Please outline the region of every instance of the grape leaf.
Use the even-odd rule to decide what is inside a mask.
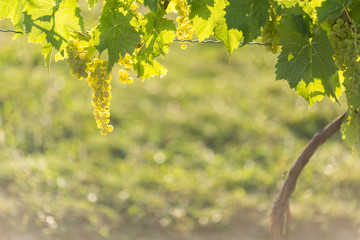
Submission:
[[[223,20],[218,21],[215,30],[215,34],[216,38],[222,40],[222,41],[229,53],[230,56],[235,48],[236,49],[237,49],[242,39],[242,33],[236,29],[232,29],[228,30],[227,25],[224,18]]]
[[[192,19],[196,16],[201,17],[199,18],[207,19],[211,16],[211,12],[209,8],[214,6],[214,0],[192,0],[192,1],[188,3],[191,4],[189,18]]]
[[[278,27],[279,37],[279,41],[282,46],[282,52],[278,57],[278,61],[276,65],[276,76],[277,80],[283,79],[289,82],[290,88],[297,88],[298,93],[306,99],[311,104],[315,101],[320,99],[319,95],[326,95],[336,97],[331,77],[337,70],[332,57],[334,53],[333,49],[325,31],[319,27],[315,27],[315,30],[311,35],[308,28],[309,23],[305,21],[303,15],[293,17],[287,16],[283,17]]]
[[[349,14],[350,14],[352,20],[358,23],[360,22],[360,0],[353,0],[352,4],[350,6],[351,10]]]
[[[324,2],[323,2],[321,6],[316,8],[318,17],[319,24],[320,23],[324,21],[329,17],[332,19],[335,19],[339,17],[347,6],[351,3],[351,0],[328,0]]]
[[[295,5],[295,4],[299,2],[299,0],[277,0],[278,3],[284,5],[286,7],[291,7]]]
[[[6,18],[10,18],[11,22],[15,25],[14,26],[20,25],[19,24],[21,20],[21,14],[27,3],[25,0],[0,0],[0,20]]]
[[[224,0],[215,0],[214,6],[212,7],[208,7],[211,13],[211,16],[207,19],[205,19],[197,15],[196,14],[192,20],[193,22],[193,26],[200,41],[202,41],[210,36],[214,31],[214,29],[217,23],[223,19],[224,19],[225,13],[224,9],[226,5],[226,1]]]
[[[145,6],[148,6],[151,11],[156,11],[158,6],[158,0],[145,0],[144,3]]]
[[[320,101],[319,102],[323,99],[325,94],[325,90],[323,85],[320,79],[314,79],[313,81],[308,84],[307,84],[302,80],[297,84],[296,90],[299,96],[301,96],[308,102],[309,106],[312,106],[316,101]]]
[[[42,50],[41,50],[43,55],[44,55],[45,66],[48,72],[50,70],[50,66],[51,58],[52,48],[53,48],[51,44],[46,42],[42,46]]]
[[[353,146],[358,140],[358,130],[359,132],[358,125],[359,115],[352,110],[349,110],[342,124],[341,123],[341,128],[340,130],[342,134],[342,138],[346,141],[349,146],[353,147]]]
[[[336,72],[331,78],[331,89],[325,89],[325,91],[331,92],[333,89],[335,95],[329,95],[329,97],[333,100],[339,101],[338,100],[341,95],[342,95],[344,87],[343,88],[343,83],[344,79],[341,73],[340,72]],[[327,85],[323,86],[326,88]]]
[[[98,1],[99,0],[87,0],[89,9],[91,9]]]
[[[270,6],[268,0],[229,0],[230,5],[225,8],[226,13],[225,17],[229,29],[233,28],[242,31],[244,38],[243,45],[253,40],[259,36],[261,32],[261,27],[264,26],[269,17],[269,13],[268,10]]]
[[[152,78],[150,77],[158,76],[162,77],[166,75],[167,73],[167,71],[165,67],[155,60],[154,61],[150,63],[140,60],[135,63],[133,69],[138,72],[137,73],[138,75],[142,80]]]
[[[28,0],[28,4],[24,11],[24,20],[25,30],[28,34],[28,41],[31,42],[43,44],[45,40],[49,43],[65,57],[65,50],[67,41],[70,37],[72,31],[80,31],[84,29],[82,18],[80,15],[80,10],[77,5],[77,0],[60,1],[48,0]]]
[[[100,33],[99,40],[100,40],[99,45],[96,46],[97,49],[101,54],[106,48],[108,53],[109,58],[108,71],[110,71],[113,66],[119,59],[119,53],[123,56],[127,53],[132,54],[140,40],[139,34],[136,30],[130,23],[133,17],[133,15],[129,13],[125,16],[122,12],[114,11],[105,11],[100,18],[100,23],[97,27]]]
[[[139,55],[142,55],[143,59],[150,62],[156,57],[160,55],[164,55],[167,53],[167,49],[170,44],[172,44],[175,34],[174,32],[176,29],[174,22],[171,20],[164,18],[160,15],[154,12],[150,12],[144,16],[144,21],[146,22],[143,35],[144,35],[144,46],[140,49]]]

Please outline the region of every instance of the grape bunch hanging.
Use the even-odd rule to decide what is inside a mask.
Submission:
[[[66,49],[69,57],[68,62],[71,68],[71,74],[79,79],[86,78],[89,86],[92,88],[92,104],[94,108],[94,115],[96,122],[97,126],[100,130],[101,135],[106,135],[114,129],[112,125],[110,125],[110,115],[111,85],[110,86],[111,78],[111,71],[109,74],[107,71],[107,61],[95,58],[91,61],[88,52],[80,43],[80,41],[76,40],[70,40]]]
[[[331,32],[329,36],[332,44],[335,50],[335,54],[334,58],[338,66],[342,72],[344,79],[344,85],[346,93],[352,95],[357,95],[360,84],[360,62],[357,61],[358,57],[360,54],[359,43],[360,35],[358,35],[353,27],[346,20],[341,17],[335,21],[329,21],[332,28]]]

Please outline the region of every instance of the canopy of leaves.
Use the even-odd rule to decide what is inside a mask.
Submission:
[[[80,31],[84,29],[82,17],[80,15],[80,10],[77,4],[77,0],[60,1],[48,0],[42,1],[38,0],[27,1],[29,3],[25,9],[24,20],[25,30],[28,35],[29,42],[39,43],[43,44],[45,41],[50,43],[64,58],[66,45],[72,31]]]
[[[146,22],[143,33],[144,44],[139,53],[145,59],[150,62],[156,57],[160,55],[165,55],[167,52],[168,46],[173,42],[175,35],[174,31],[177,30],[173,21],[162,17],[158,15],[153,12],[151,12],[144,16],[144,21]]]
[[[244,44],[248,43],[256,38],[260,35],[261,31],[261,27],[264,26],[269,17],[269,13],[268,10],[270,6],[268,0],[240,0],[242,1],[234,0],[229,0],[230,5],[225,8],[226,14],[225,18],[229,29],[233,28],[242,31],[244,38]]]
[[[130,23],[133,17],[133,15],[129,13],[125,16],[124,13],[117,11],[106,11],[100,18],[100,25],[96,28],[99,30],[100,34],[99,38],[100,42],[98,46],[95,46],[100,53],[107,49],[109,58],[108,70],[110,71],[113,66],[119,59],[119,53],[123,56],[127,53],[132,53],[136,48],[138,43],[140,43],[140,34],[136,30]]]
[[[99,0],[87,0],[89,8],[91,9],[98,1]]]
[[[144,18],[145,25],[143,30],[143,34],[144,42],[142,46],[140,51],[136,57],[136,62],[134,66],[134,69],[142,80],[147,79],[156,75],[161,76],[166,75],[166,70],[161,64],[154,60],[154,58],[160,55],[164,55],[168,52],[169,46],[173,41],[175,36],[174,32],[176,28],[173,21],[165,18],[161,15],[159,16],[153,12],[149,12]]]
[[[317,8],[318,16],[318,21],[321,22],[325,21],[328,17],[335,19],[339,17],[343,12],[346,7],[351,3],[351,0],[328,0],[324,2],[323,2],[321,6]]]
[[[149,7],[150,10],[155,11],[157,10],[158,4],[158,0],[144,0],[144,5]]]
[[[200,17],[201,18],[206,19],[210,18],[212,14],[211,15],[210,7],[214,7],[214,0],[192,0],[188,3],[191,4],[189,18],[192,19],[196,16]]]
[[[20,27],[21,15],[23,10],[26,5],[26,1],[24,0],[0,0],[0,19],[6,18],[10,18],[10,19],[14,25]]]
[[[209,4],[206,8],[210,12],[210,16],[206,18],[204,18],[203,13],[204,11],[199,8],[192,10],[191,16],[193,17],[192,19],[194,28],[200,41],[202,41],[207,38],[208,38],[213,34],[215,26],[216,26],[218,22],[222,21],[223,18],[224,20],[225,13],[224,9],[226,5],[226,1],[224,0],[215,0],[214,6],[212,8]],[[196,12],[194,11],[197,10]]]
[[[333,49],[325,31],[320,28],[315,26],[315,30],[310,34],[310,21],[303,15],[283,17],[278,29],[282,51],[278,58],[278,62],[276,65],[276,75],[278,80],[281,79],[287,80],[291,88],[296,88],[299,94],[305,98],[311,106],[316,101],[321,100],[324,95],[336,97],[334,88],[332,82],[331,77],[337,70],[332,57],[334,53]]]
[[[275,26],[271,33],[275,39],[279,38],[279,42],[270,40],[267,44],[279,44],[281,49],[276,66],[276,78],[284,80],[312,105],[326,96],[337,100],[343,91],[342,83],[343,79],[339,78],[338,69],[333,60],[334,49],[325,30],[329,31],[329,24],[323,23],[328,19],[335,19],[345,14],[348,23],[359,26],[360,16],[360,0],[311,0],[307,1],[293,0],[279,0],[275,1],[257,0],[188,0],[186,10],[178,10],[182,3],[168,0],[112,0],[106,1],[102,9],[98,26],[86,32],[82,17],[76,0],[0,0],[0,20],[8,17],[14,26],[28,35],[28,41],[41,44],[45,62],[45,66],[49,69],[53,49],[57,52],[55,60],[67,57],[65,51],[68,40],[72,37],[80,38],[79,35],[85,33],[88,53],[93,54],[96,48],[101,55],[105,50],[108,58],[108,70],[109,72],[122,55],[137,53],[132,57],[133,68],[142,80],[153,76],[166,74],[166,69],[155,59],[159,56],[166,55],[176,36],[180,31],[185,37],[190,26],[200,42],[209,38],[215,37],[223,43],[230,55],[237,48],[257,39],[269,19],[269,12],[278,14],[277,20],[281,19],[280,24]],[[357,118],[354,114],[360,109],[360,86],[353,85],[352,89],[346,89],[347,99],[349,107],[353,112],[349,114],[347,123],[343,127],[343,133],[349,143],[353,143],[356,135],[351,135]],[[171,12],[177,14],[181,13],[183,23],[178,32],[175,19],[166,15]],[[99,0],[86,0],[90,10]],[[145,9],[145,17],[137,12]],[[355,32],[359,30],[352,27],[347,30]],[[135,2],[143,7],[137,8]]]

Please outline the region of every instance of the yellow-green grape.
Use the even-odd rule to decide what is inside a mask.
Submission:
[[[109,125],[110,121],[110,101],[112,97],[111,94],[111,84],[110,86],[111,78],[111,73],[107,73],[107,61],[96,58],[89,64],[89,70],[90,74],[87,80],[89,85],[92,89],[92,104],[94,108],[94,115],[97,125],[100,130],[101,135],[107,135],[107,133],[113,131],[113,126]]]
[[[358,49],[359,43],[358,36],[355,36],[355,34],[346,21],[340,18],[335,21],[330,22],[332,29],[329,37],[333,46],[335,50],[334,58],[341,71],[343,71],[343,75],[345,79],[344,84],[345,90],[347,94],[353,94],[357,95],[359,85],[360,77],[360,62],[357,61],[358,55],[360,54],[359,47]]]
[[[129,83],[129,84],[133,83],[133,79],[127,71],[121,70],[119,72],[119,80],[124,84]]]
[[[113,132],[114,128],[112,125],[109,125],[107,128],[108,133],[109,132]]]
[[[267,50],[272,52],[274,54],[278,52],[280,48],[279,43],[279,38],[278,33],[275,27],[279,24],[279,20],[277,16],[276,15],[275,11],[271,5],[270,10],[270,18],[266,23],[262,30],[261,35],[261,42],[262,42],[266,44],[265,46]]]
[[[124,65],[125,70],[131,70],[133,68],[133,64],[132,57],[130,54],[126,53],[124,58],[123,58],[120,53],[120,58],[118,62],[120,65]]]
[[[130,83],[130,84],[133,83],[133,79],[128,72],[128,71],[132,70],[133,66],[132,56],[129,54],[127,52],[123,58],[120,53],[120,58],[118,62],[121,65],[123,65],[125,70],[119,70],[119,79],[123,84]],[[136,51],[133,53],[136,54]],[[141,46],[140,47],[141,49]]]
[[[178,40],[182,41],[191,40],[193,36],[192,24],[190,20],[189,19],[189,11],[190,13],[189,7],[186,0],[175,0],[175,8],[178,12],[178,16],[179,15],[176,19],[178,23],[176,34]],[[184,42],[181,47],[184,51],[186,49],[186,45]]]
[[[137,11],[139,7],[137,3],[135,2],[133,2],[132,4],[131,2],[130,9],[131,10],[133,14],[137,14],[138,12]]]
[[[71,68],[71,74],[79,79],[85,78],[88,76],[87,69],[87,64],[90,60],[88,55],[88,51],[83,48],[78,40],[74,40],[70,39],[66,48],[69,57],[68,58],[68,62]]]

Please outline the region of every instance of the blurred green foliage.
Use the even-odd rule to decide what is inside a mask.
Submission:
[[[185,232],[204,227],[224,226],[245,213],[255,213],[267,219],[273,201],[283,181],[282,175],[291,165],[313,134],[345,110],[345,104],[338,105],[326,100],[310,109],[284,82],[274,80],[274,66],[277,58],[257,45],[240,49],[230,58],[221,46],[209,44],[189,45],[188,50],[182,51],[178,45],[173,46],[167,58],[161,62],[170,70],[165,78],[144,81],[138,80],[133,85],[121,85],[114,70],[111,109],[111,120],[116,130],[108,136],[101,136],[97,130],[90,102],[91,92],[86,82],[71,77],[66,62],[53,63],[50,73],[46,72],[38,46],[26,43],[24,37],[14,41],[9,34],[0,34],[0,218],[14,227],[26,229],[36,227],[50,233],[65,233],[74,228],[106,237],[116,230],[130,225],[163,227]],[[291,203],[294,216],[300,219],[343,217],[359,221],[360,161],[358,151],[353,152],[341,140],[340,134],[336,134],[319,149],[301,177]]]

